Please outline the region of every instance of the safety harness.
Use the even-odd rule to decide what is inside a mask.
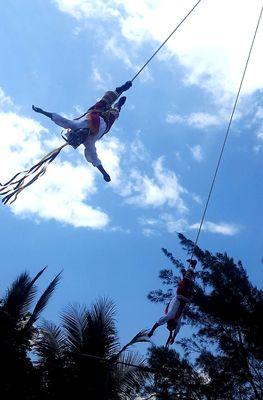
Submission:
[[[75,149],[85,142],[86,141],[89,134],[90,134],[90,130],[88,129],[80,129],[76,130],[68,130],[65,135],[65,137],[62,133],[62,137],[67,143],[67,144],[71,146]]]

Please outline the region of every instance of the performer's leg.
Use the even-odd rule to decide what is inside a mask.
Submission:
[[[125,103],[126,101],[126,97],[124,96],[120,98],[118,102],[113,105],[115,106],[113,107],[118,108],[119,112],[120,111],[122,107]]]
[[[151,337],[156,329],[158,328],[159,324],[156,322],[153,326],[148,334],[149,337]]]
[[[171,314],[170,312],[168,313],[159,319],[157,322],[159,326],[162,325],[166,324],[170,318],[171,319],[172,319],[170,315]]]
[[[70,120],[58,114],[45,111],[42,109],[33,105],[32,108],[35,112],[40,113],[50,118],[54,123],[63,128],[68,129],[72,129],[72,130],[76,129],[83,128],[83,121],[74,120]],[[88,120],[87,122],[85,121],[88,128]]]
[[[32,104],[32,108],[35,112],[40,113],[50,118],[52,118],[52,113],[45,111],[42,109],[33,105]]]
[[[172,344],[173,331],[170,331],[169,336],[166,343],[165,348],[166,350],[168,348],[169,344]]]
[[[54,123],[61,127],[66,129],[70,129],[74,130],[75,129],[79,129],[80,123],[79,121],[70,120],[58,114],[54,113],[52,113],[52,117],[51,118]]]
[[[171,301],[169,305],[167,314],[166,314],[158,320],[158,324],[161,325],[162,325],[166,323],[170,320],[174,318],[178,310],[180,303],[177,299],[175,299]]]
[[[173,332],[170,342],[171,346],[173,344],[176,337],[180,329],[181,325],[181,320],[180,318],[177,322],[175,329]]]

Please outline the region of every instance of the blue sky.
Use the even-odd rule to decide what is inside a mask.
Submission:
[[[49,169],[44,177],[24,192],[13,206],[1,206],[1,258],[2,262],[1,291],[24,269],[34,273],[47,264],[49,269],[39,285],[42,290],[54,275],[63,269],[63,278],[44,316],[56,321],[63,307],[74,302],[89,304],[100,295],[106,295],[116,301],[118,325],[122,342],[126,341],[140,329],[150,327],[163,310],[162,306],[151,304],[146,298],[148,291],[159,287],[158,270],[169,265],[161,254],[160,247],[166,247],[184,261],[186,256],[179,247],[176,232],[181,231],[194,240],[218,154],[223,138],[260,8],[260,1],[244,0],[241,6],[237,0],[214,2],[210,0],[203,3],[134,83],[118,121],[108,136],[98,143],[98,153],[113,181],[107,185],[97,170],[86,163],[81,150],[66,150]],[[1,20],[0,32],[3,57],[0,66],[0,127],[1,131],[0,166],[0,182],[4,181],[20,170],[31,165],[47,152],[61,143],[59,129],[48,120],[32,112],[31,103],[73,118],[79,115],[107,90],[112,89],[133,77],[140,67],[192,6],[195,1],[141,1],[27,0],[18,6],[15,0],[0,4]],[[263,112],[262,91],[263,85],[261,48],[263,32],[260,28],[242,94],[199,243],[200,247],[215,251],[226,251],[236,259],[242,260],[253,283],[262,288],[262,222]],[[155,336],[155,343],[161,344],[166,334],[164,327]],[[190,332],[184,327],[179,335]]]

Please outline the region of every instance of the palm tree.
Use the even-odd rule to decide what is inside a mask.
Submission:
[[[36,282],[46,269],[44,267],[32,280],[27,272],[22,273],[12,284],[2,299],[0,306],[0,343],[1,365],[1,395],[5,398],[12,398],[19,397],[25,399],[29,399],[40,398],[40,382],[38,374],[31,361],[28,354],[32,347],[37,331],[34,325],[43,310],[47,304],[60,278],[60,273],[55,277],[40,297],[38,301],[35,300],[37,293]]]
[[[145,341],[143,337],[144,332],[140,332],[130,343],[121,348],[117,333],[115,321],[115,305],[106,298],[100,298],[89,310],[85,307],[73,306],[68,307],[62,315],[63,329],[50,324],[45,324],[42,328],[42,338],[38,345],[39,365],[45,376],[48,395],[48,399],[63,398],[84,398],[96,400],[108,399],[113,400],[132,399],[146,375],[143,370],[125,364],[133,364],[144,365],[141,357],[128,351],[129,347],[138,342]]]

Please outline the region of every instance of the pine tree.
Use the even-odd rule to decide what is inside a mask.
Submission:
[[[194,372],[202,378],[199,386],[200,399],[230,400],[239,399],[263,399],[263,328],[262,324],[263,306],[263,291],[252,285],[241,262],[235,263],[233,259],[226,254],[218,253],[214,254],[196,247],[193,252],[199,263],[192,295],[192,304],[185,310],[185,322],[193,327],[193,337],[180,341],[185,356],[181,359],[178,355],[175,367],[178,372],[185,369],[184,364],[186,361]],[[178,276],[170,269],[165,269],[160,272],[160,278],[167,289],[156,290],[149,293],[149,299],[154,302],[164,302],[171,297],[171,293],[178,280]],[[193,250],[193,243],[181,234],[179,234],[180,243],[189,256]],[[161,249],[176,269],[180,270],[184,265],[165,249]],[[150,360],[151,362],[153,355],[156,363],[156,354],[152,350]],[[173,387],[173,380],[169,382]]]

